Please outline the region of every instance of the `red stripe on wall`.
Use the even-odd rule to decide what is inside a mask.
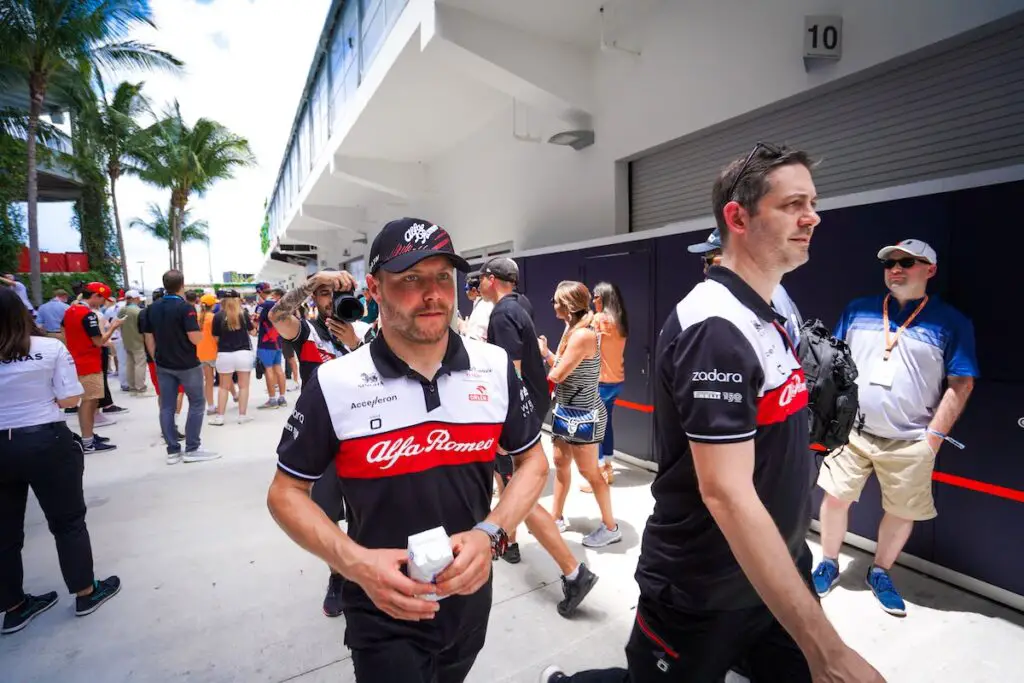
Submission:
[[[999,497],[1018,502],[1024,503],[1024,491],[1014,489],[941,472],[933,472],[932,479],[937,482]],[[648,405],[617,399],[615,404],[620,407],[646,413],[654,413],[653,405]]]
[[[654,413],[654,405],[649,405],[636,403],[620,399],[616,399],[615,404],[617,406],[645,413]]]
[[[959,476],[941,472],[933,472],[932,479],[935,481],[1015,501],[1024,503],[1024,492],[1009,488],[974,480]]]

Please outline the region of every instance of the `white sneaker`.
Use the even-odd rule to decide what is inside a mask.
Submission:
[[[582,543],[585,547],[596,548],[604,547],[617,542],[621,541],[622,537],[621,531],[617,524],[615,530],[610,530],[603,522],[597,529],[583,538]]]
[[[208,406],[206,410],[206,414],[209,415],[215,415],[217,412],[217,408],[214,406]]]
[[[108,426],[113,425],[117,423],[117,419],[104,414],[98,410],[94,419],[94,427]]]
[[[248,415],[240,415],[237,420],[238,424],[243,424],[247,423],[252,422],[254,418]]]
[[[568,522],[566,522],[564,518],[560,518],[555,520],[555,524],[557,529],[558,529],[559,533],[564,533],[568,530],[569,526]]]
[[[179,452],[167,454],[166,459],[166,465],[176,465],[182,461],[182,454]]]
[[[209,425],[216,426],[222,426],[225,424],[223,415],[213,415],[208,422]]]
[[[214,460],[222,457],[218,454],[200,448],[193,451],[187,451],[184,453],[183,460],[185,463],[200,462]]]

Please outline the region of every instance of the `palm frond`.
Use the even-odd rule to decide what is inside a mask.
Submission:
[[[112,71],[129,70],[133,69],[148,71],[164,71],[177,74],[183,66],[183,62],[167,52],[159,50],[151,45],[135,41],[125,41],[123,42],[96,46],[90,50],[91,61],[100,67]]]
[[[28,135],[29,116],[26,111],[14,108],[0,109],[0,133],[18,139],[25,140]],[[53,149],[61,149],[70,144],[71,138],[58,128],[45,121],[41,120],[37,122],[37,132],[36,136],[37,142]]]

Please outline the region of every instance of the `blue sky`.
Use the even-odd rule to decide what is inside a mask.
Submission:
[[[249,140],[259,165],[215,187],[204,198],[191,201],[193,219],[207,219],[211,228],[210,259],[215,279],[226,269],[252,273],[263,261],[258,242],[264,201],[270,195],[301,91],[330,0],[197,0],[188,4],[175,0],[151,0],[158,31],[142,30],[137,37],[173,53],[186,62],[186,73],[179,77],[157,74],[122,73],[120,80],[142,80],[157,112],[177,97],[184,115],[190,122],[201,116],[215,119]],[[168,203],[165,193],[129,177],[118,184],[117,192],[128,257],[130,279],[137,282],[142,267],[149,287],[167,267],[167,246],[127,226],[133,217],[146,217],[147,202]],[[71,204],[40,205],[39,223],[42,248],[54,252],[79,250],[79,233],[70,225]],[[206,245],[189,245],[184,254],[186,279],[194,282],[208,279],[209,269]]]

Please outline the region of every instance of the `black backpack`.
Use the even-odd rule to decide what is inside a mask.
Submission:
[[[845,341],[835,338],[827,327],[817,318],[805,322],[801,327],[798,353],[805,375],[809,397],[809,412],[810,441],[812,449],[819,451],[832,451],[845,445],[857,418],[859,405],[856,380],[858,373],[848,345]]]

